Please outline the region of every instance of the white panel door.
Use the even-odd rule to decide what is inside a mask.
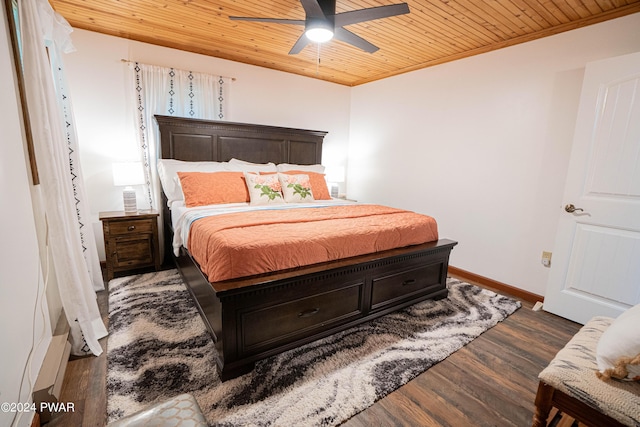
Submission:
[[[640,302],[640,52],[588,64],[586,68],[560,219],[553,255],[554,260],[551,269],[544,302],[545,310],[583,324],[596,315],[615,317],[627,308]]]

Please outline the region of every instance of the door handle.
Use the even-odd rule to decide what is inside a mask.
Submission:
[[[584,209],[580,208],[576,208],[573,204],[569,204],[565,206],[564,209],[566,212],[571,213],[578,211],[584,212]]]

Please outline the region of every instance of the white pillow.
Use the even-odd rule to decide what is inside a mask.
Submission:
[[[195,162],[183,161],[172,159],[159,159],[157,163],[157,169],[162,188],[168,200],[168,206],[171,206],[173,202],[177,201],[184,200],[184,196],[180,187],[177,172],[210,172],[229,171],[229,166],[227,162]]]
[[[278,164],[277,167],[278,172],[284,172],[292,170],[296,171],[313,172],[324,174],[325,172],[325,167],[319,164],[309,165],[305,165],[289,164],[283,163],[285,164]]]
[[[233,158],[229,161],[229,165],[232,171],[249,172],[277,172],[277,166],[273,163],[269,163],[263,164],[253,163]]]
[[[615,319],[609,327],[601,336],[598,342],[596,356],[599,371],[602,377],[608,378],[610,377],[628,380],[640,380],[640,364],[638,363],[640,355],[640,303],[622,313],[619,317]],[[636,358],[635,364],[629,364],[630,360]]]
[[[311,183],[308,175],[302,174],[291,175],[289,174],[277,173],[280,182],[285,202],[290,203],[298,203],[314,201],[314,197],[311,188]]]
[[[244,174],[247,187],[249,192],[251,205],[282,204],[284,202],[281,185],[277,174],[263,175],[245,172]]]

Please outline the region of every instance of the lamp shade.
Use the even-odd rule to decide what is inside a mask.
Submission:
[[[142,162],[116,162],[112,164],[113,180],[114,186],[125,186],[140,185],[145,183],[144,173],[143,171]]]
[[[325,173],[326,179],[330,186],[330,193],[331,197],[336,198],[339,196],[339,183],[343,183],[345,180],[345,168],[342,166],[327,166],[325,169]]]
[[[137,211],[136,191],[130,186],[145,184],[145,178],[141,162],[116,162],[112,164],[113,178],[114,186],[126,186],[123,192],[123,203],[125,213],[130,214],[138,212]]]
[[[326,180],[331,183],[341,183],[345,181],[345,168],[342,166],[328,166],[325,168]]]

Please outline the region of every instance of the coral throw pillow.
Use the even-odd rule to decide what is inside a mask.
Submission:
[[[249,195],[242,172],[178,172],[180,183],[185,199],[185,206],[191,207],[215,204],[249,202]]]

